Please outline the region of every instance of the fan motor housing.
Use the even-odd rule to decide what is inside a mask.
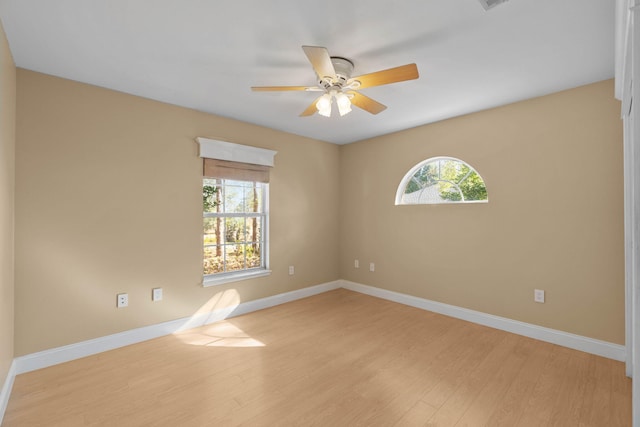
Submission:
[[[336,81],[329,77],[320,77],[319,84],[324,88],[328,88],[334,86],[343,87],[351,77],[354,67],[353,62],[345,58],[341,57],[330,57],[331,61],[333,65],[337,79]]]

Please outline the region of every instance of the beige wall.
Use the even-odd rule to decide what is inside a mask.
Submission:
[[[187,316],[203,310],[252,300],[338,279],[338,234],[339,150],[338,146],[29,71],[17,69],[16,221],[16,356]],[[201,161],[194,138],[201,136],[277,150],[270,188],[271,276],[210,288],[201,287]],[[129,308],[115,309],[115,299],[118,292],[129,292]],[[162,302],[151,303],[151,288],[162,287],[165,295]],[[287,274],[289,264],[297,267],[294,277]]]
[[[17,75],[16,224],[16,356],[190,315],[198,311],[243,302],[341,278],[616,343],[624,343],[622,133],[618,102],[613,99],[613,82],[607,81],[341,147],[198,112],[20,69]],[[201,288],[200,164],[194,139],[197,135],[278,150],[271,186],[271,276],[218,287]],[[489,204],[394,207],[395,190],[406,171],[426,158],[443,155],[461,158],[476,168],[488,184]],[[117,292],[129,292],[130,307],[118,310],[114,307]],[[533,288],[547,290],[546,304],[533,303]],[[164,287],[164,301],[150,302],[151,287]],[[287,265],[296,265],[296,276],[287,276]],[[376,272],[368,272],[368,262],[376,262]],[[362,268],[352,268],[356,257]]]
[[[0,23],[0,389],[4,382],[14,356],[14,218],[14,188],[15,142],[16,86],[16,70],[2,25]]]
[[[340,241],[341,277],[353,281],[619,344],[624,343],[623,164],[620,106],[613,96],[613,81],[606,81],[341,147],[341,226]],[[393,206],[396,189],[405,173],[419,162],[434,156],[457,157],[471,164],[486,181],[489,197],[489,204]],[[546,304],[533,303],[533,288],[546,290]],[[368,262],[376,262],[376,272],[368,272]],[[360,259],[361,269],[354,269],[353,260]]]

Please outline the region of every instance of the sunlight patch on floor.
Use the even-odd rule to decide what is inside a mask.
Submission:
[[[179,329],[181,331],[202,326],[226,319],[233,313],[240,304],[240,297],[238,293],[235,289],[229,289],[217,293],[198,309]]]
[[[219,347],[265,347],[264,343],[254,339],[242,330],[227,320],[240,304],[240,297],[236,289],[228,289],[217,293],[198,309],[174,336],[186,344],[198,346]]]
[[[234,325],[227,321],[221,321],[209,326],[198,328],[200,329],[176,333],[175,336],[186,344],[199,346],[220,347],[263,347],[266,345],[258,340],[252,338],[242,330]]]

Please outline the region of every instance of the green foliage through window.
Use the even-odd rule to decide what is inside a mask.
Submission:
[[[396,196],[396,204],[431,204],[457,202],[486,202],[488,198],[486,187],[483,180],[477,172],[465,162],[454,158],[441,157],[427,160],[414,167],[405,177],[401,183]]]
[[[211,185],[203,185],[203,211],[208,212],[213,211],[217,205],[218,207],[219,201],[212,198],[216,196],[219,190],[219,187]]]

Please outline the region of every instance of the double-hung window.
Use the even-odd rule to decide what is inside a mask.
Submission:
[[[204,159],[202,186],[203,194],[203,284],[207,286],[269,274],[268,263],[268,211],[269,175],[270,165],[218,159],[203,156],[203,141],[215,143],[215,147],[220,148],[220,143],[227,147],[267,151],[271,151],[201,138],[197,138],[201,145],[201,155]],[[231,158],[248,161],[260,161],[260,158],[246,157],[237,154]],[[222,155],[218,150],[208,156],[227,157],[227,150],[222,150]]]

